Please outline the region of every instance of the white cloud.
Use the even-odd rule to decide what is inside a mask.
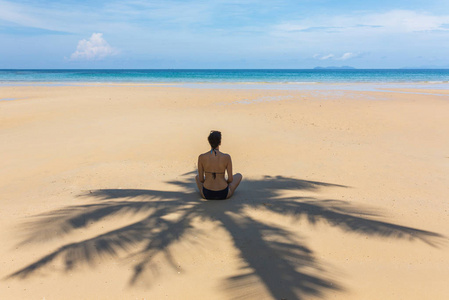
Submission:
[[[334,58],[334,54],[327,54],[329,55],[325,55],[319,58],[321,60],[325,60],[329,59]]]
[[[357,55],[353,53],[349,52],[345,53],[340,57],[336,59],[340,60],[345,60],[356,57]]]
[[[313,58],[321,60],[330,60],[328,59],[335,60],[347,60],[359,56],[359,54],[354,53],[350,52],[346,52],[340,56],[337,56],[331,53],[326,55],[316,54],[313,55]]]
[[[106,58],[104,57],[115,55],[119,53],[118,50],[110,46],[106,40],[102,37],[103,33],[93,33],[89,40],[84,39],[79,41],[76,51],[71,55],[70,60],[100,60]]]
[[[381,14],[375,14],[366,16],[370,23],[377,23],[393,31],[408,32],[424,31],[435,30],[445,30],[443,25],[449,21],[449,17],[446,15],[441,16],[433,15],[426,13],[417,12],[408,10],[394,10]]]
[[[348,33],[353,34],[358,33],[367,34],[404,33],[423,32],[436,30],[445,31],[449,31],[449,15],[439,15],[423,12],[408,10],[392,10],[382,13],[366,13],[343,15],[321,15],[305,18],[298,20],[285,21],[279,24],[273,26],[273,34],[282,35],[289,33],[296,34],[311,34],[324,33],[328,34],[341,33]]]

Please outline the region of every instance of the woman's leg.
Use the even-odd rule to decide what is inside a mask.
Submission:
[[[196,177],[195,176],[197,186],[202,197],[203,198],[205,198],[203,194],[203,183],[199,181],[199,177],[197,174]]]
[[[236,189],[240,183],[242,179],[242,175],[240,173],[236,173],[238,174],[233,175],[233,181],[229,184],[229,188],[228,192],[227,199],[231,197],[234,193]]]

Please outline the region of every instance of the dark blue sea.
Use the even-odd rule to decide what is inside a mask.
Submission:
[[[229,69],[209,70],[198,69],[192,70],[183,69],[179,70],[139,70],[112,70],[108,69],[96,70],[78,70],[0,70],[0,84],[41,83],[160,83],[270,83],[294,83],[298,84],[303,83],[449,83],[449,69],[339,69],[335,70],[325,69],[296,70],[282,69],[233,70]]]

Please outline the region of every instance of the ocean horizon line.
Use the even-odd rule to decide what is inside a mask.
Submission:
[[[408,82],[413,83],[449,83],[449,69],[324,69],[319,69],[0,69],[0,83],[7,83],[42,82],[70,83],[178,83],[269,83],[273,84],[298,83],[398,83]]]
[[[303,70],[310,71],[353,71],[376,70],[380,71],[383,70],[399,70],[403,71],[424,70],[449,70],[449,67],[436,67],[428,68],[416,67],[388,68],[359,68],[355,67],[347,68],[334,67],[330,66],[326,67],[321,67],[317,66],[312,68],[0,68],[0,71],[77,71],[75,70],[86,71],[133,71],[137,70],[144,71],[172,71],[176,70],[185,71],[199,70],[212,71],[228,71],[226,70],[235,71],[265,71],[269,70],[290,71],[299,71]]]

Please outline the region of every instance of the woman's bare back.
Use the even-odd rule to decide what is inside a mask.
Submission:
[[[217,150],[213,150],[207,152],[200,155],[198,165],[200,174],[202,170],[204,173],[204,187],[211,190],[220,190],[224,189],[228,186],[228,182],[225,178],[225,174],[231,161],[230,156]],[[228,172],[228,181],[230,176]]]

